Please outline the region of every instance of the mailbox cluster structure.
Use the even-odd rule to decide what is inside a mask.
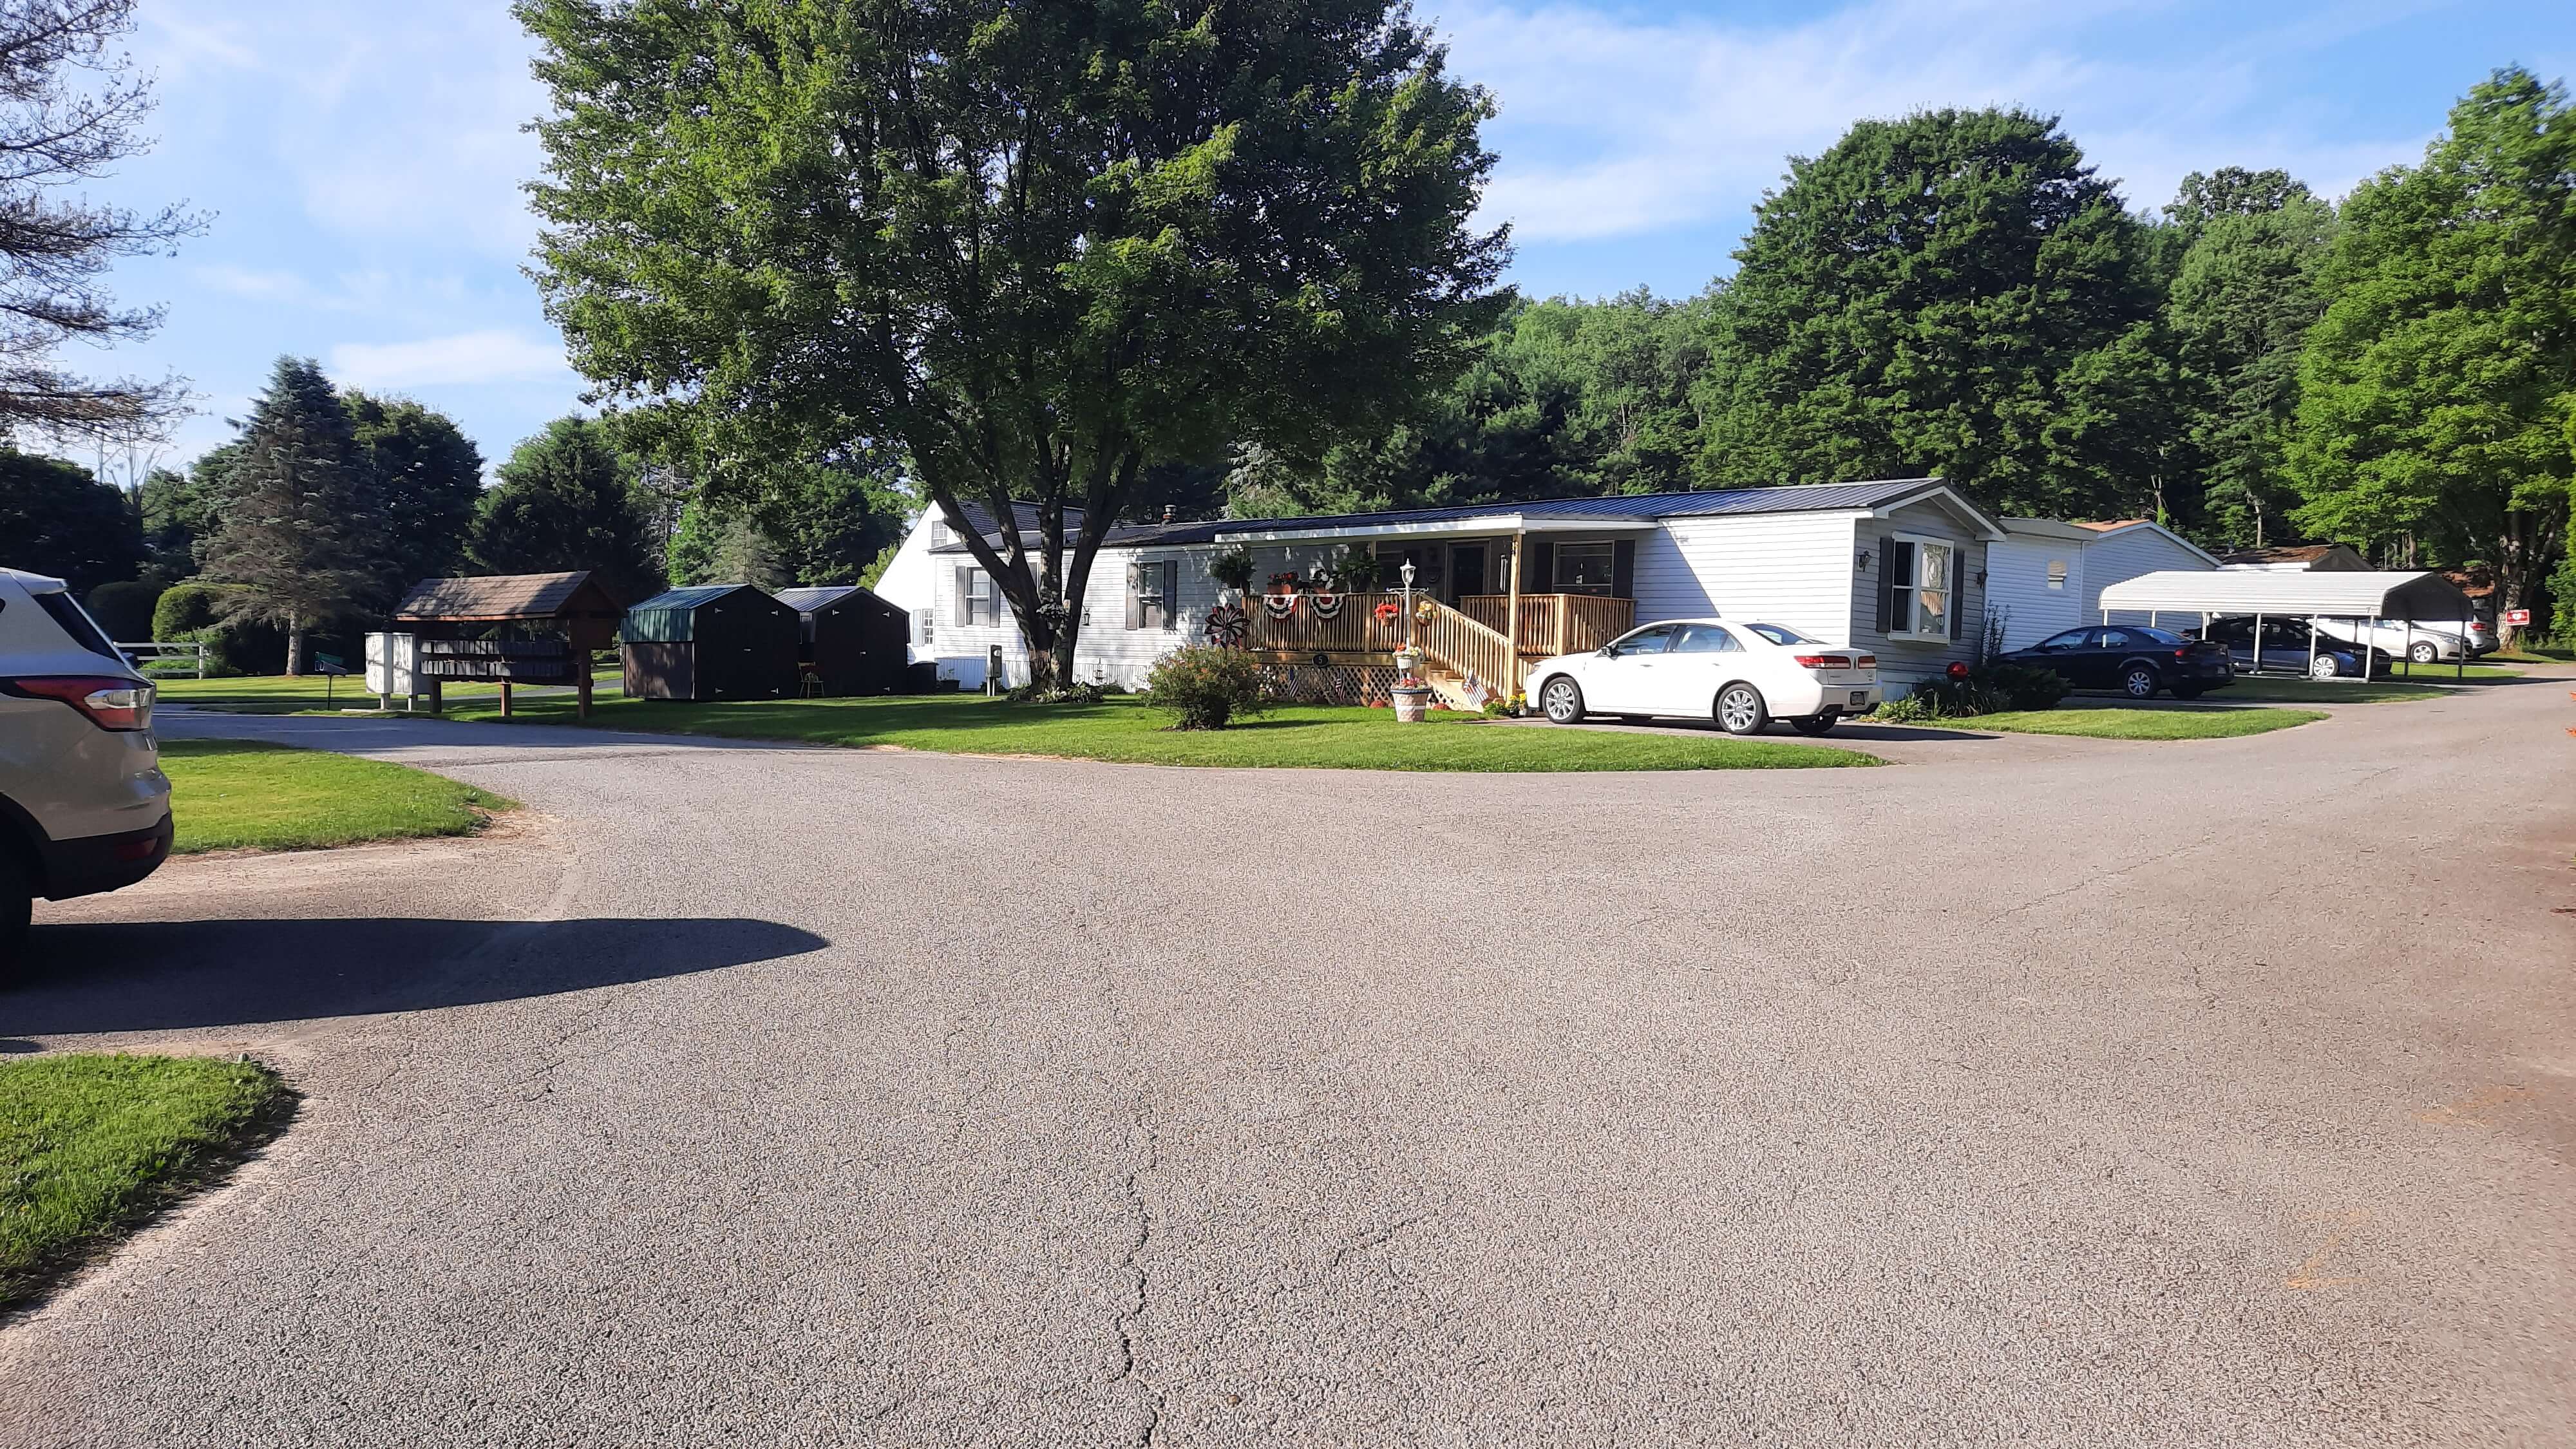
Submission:
[[[571,686],[576,692],[578,712],[587,718],[592,702],[590,655],[614,645],[625,613],[623,602],[587,570],[558,573],[425,579],[414,585],[393,612],[397,630],[369,639],[368,683],[379,696],[426,696],[432,713],[443,707],[443,685],[451,680],[498,683],[503,716],[511,714],[513,684]]]

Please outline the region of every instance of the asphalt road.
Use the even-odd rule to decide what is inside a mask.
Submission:
[[[1535,777],[1209,771],[742,747],[502,726],[170,717],[169,729],[291,737],[425,764],[527,801],[542,817],[491,839],[177,865],[134,893],[39,909],[50,962],[0,999],[0,1032],[23,1048],[257,1049],[289,1068],[307,1097],[296,1127],[240,1175],[0,1333],[0,1444],[21,1445],[1389,1444],[2540,1445],[2576,1442],[2576,724],[2564,678],[2369,709],[2280,735],[2172,745],[1985,739],[1887,770]]]

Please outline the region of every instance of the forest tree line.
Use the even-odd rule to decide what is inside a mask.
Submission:
[[[2279,169],[2196,173],[2152,212],[2132,206],[2051,119],[2015,110],[1948,110],[1859,124],[1763,197],[1730,273],[1695,296],[1531,300],[1495,291],[1459,367],[1422,388],[1402,412],[1287,450],[1241,441],[1151,463],[1121,501],[1128,516],[1257,516],[1938,474],[1995,514],[2159,520],[2214,550],[2307,540],[2347,542],[2389,565],[2487,570],[2506,608],[2557,598],[2561,634],[2576,634],[2576,571],[2565,544],[2576,457],[2576,120],[2562,88],[2509,69],[2472,89],[2421,162],[2370,177],[2337,205]],[[334,387],[314,363],[286,358],[227,444],[124,494],[64,460],[0,453],[0,524],[16,564],[63,574],[98,599],[120,638],[226,626],[294,633],[382,613],[413,580],[445,573],[596,568],[630,598],[683,582],[819,583],[868,580],[922,504],[905,449],[891,442],[762,453],[652,407],[558,420],[492,470],[451,419],[416,402]]]

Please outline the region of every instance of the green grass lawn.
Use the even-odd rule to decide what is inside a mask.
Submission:
[[[363,677],[354,675],[330,679],[320,676],[262,676],[221,679],[155,679],[163,702],[230,713],[290,713],[373,708],[376,698],[365,691]],[[460,703],[497,707],[498,685],[452,682],[443,688],[443,701],[451,708]],[[611,669],[594,672],[594,697],[614,696],[623,684],[619,671]],[[569,686],[521,686],[514,695],[514,705],[559,692],[569,702]]]
[[[259,1065],[209,1058],[68,1055],[0,1062],[0,1306],[23,1300],[194,1185],[208,1179],[281,1130],[295,1098],[274,1073]]]
[[[2105,708],[2062,708],[2044,711],[2009,712],[1936,722],[1937,726],[1961,729],[2138,740],[2170,740],[2223,738],[2259,734],[2328,718],[2322,711],[2276,708],[2232,709],[2181,707],[2132,706]]]
[[[440,776],[394,764],[252,741],[178,740],[162,744],[162,767],[172,780],[176,854],[235,848],[286,850],[331,847],[376,840],[471,833],[481,827],[490,812],[512,808],[514,803]]]
[[[1023,705],[952,695],[697,704],[613,699],[600,702],[590,722],[598,727],[974,754],[1052,756],[1121,762],[1205,766],[1354,768],[1417,771],[1569,771],[1829,767],[1884,763],[1859,752],[1776,740],[1686,737],[1537,728],[1437,713],[1420,725],[1397,725],[1390,709],[1291,706],[1221,731],[1173,732],[1166,716],[1133,698],[1113,697],[1096,705]],[[568,697],[523,702],[514,718],[529,723],[575,723]],[[458,718],[496,720],[498,707],[489,704],[448,711]]]

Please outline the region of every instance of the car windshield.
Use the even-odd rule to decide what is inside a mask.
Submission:
[[[1786,646],[1816,644],[1823,642],[1786,627],[1767,623],[1751,623],[1744,627],[1773,644]]]

